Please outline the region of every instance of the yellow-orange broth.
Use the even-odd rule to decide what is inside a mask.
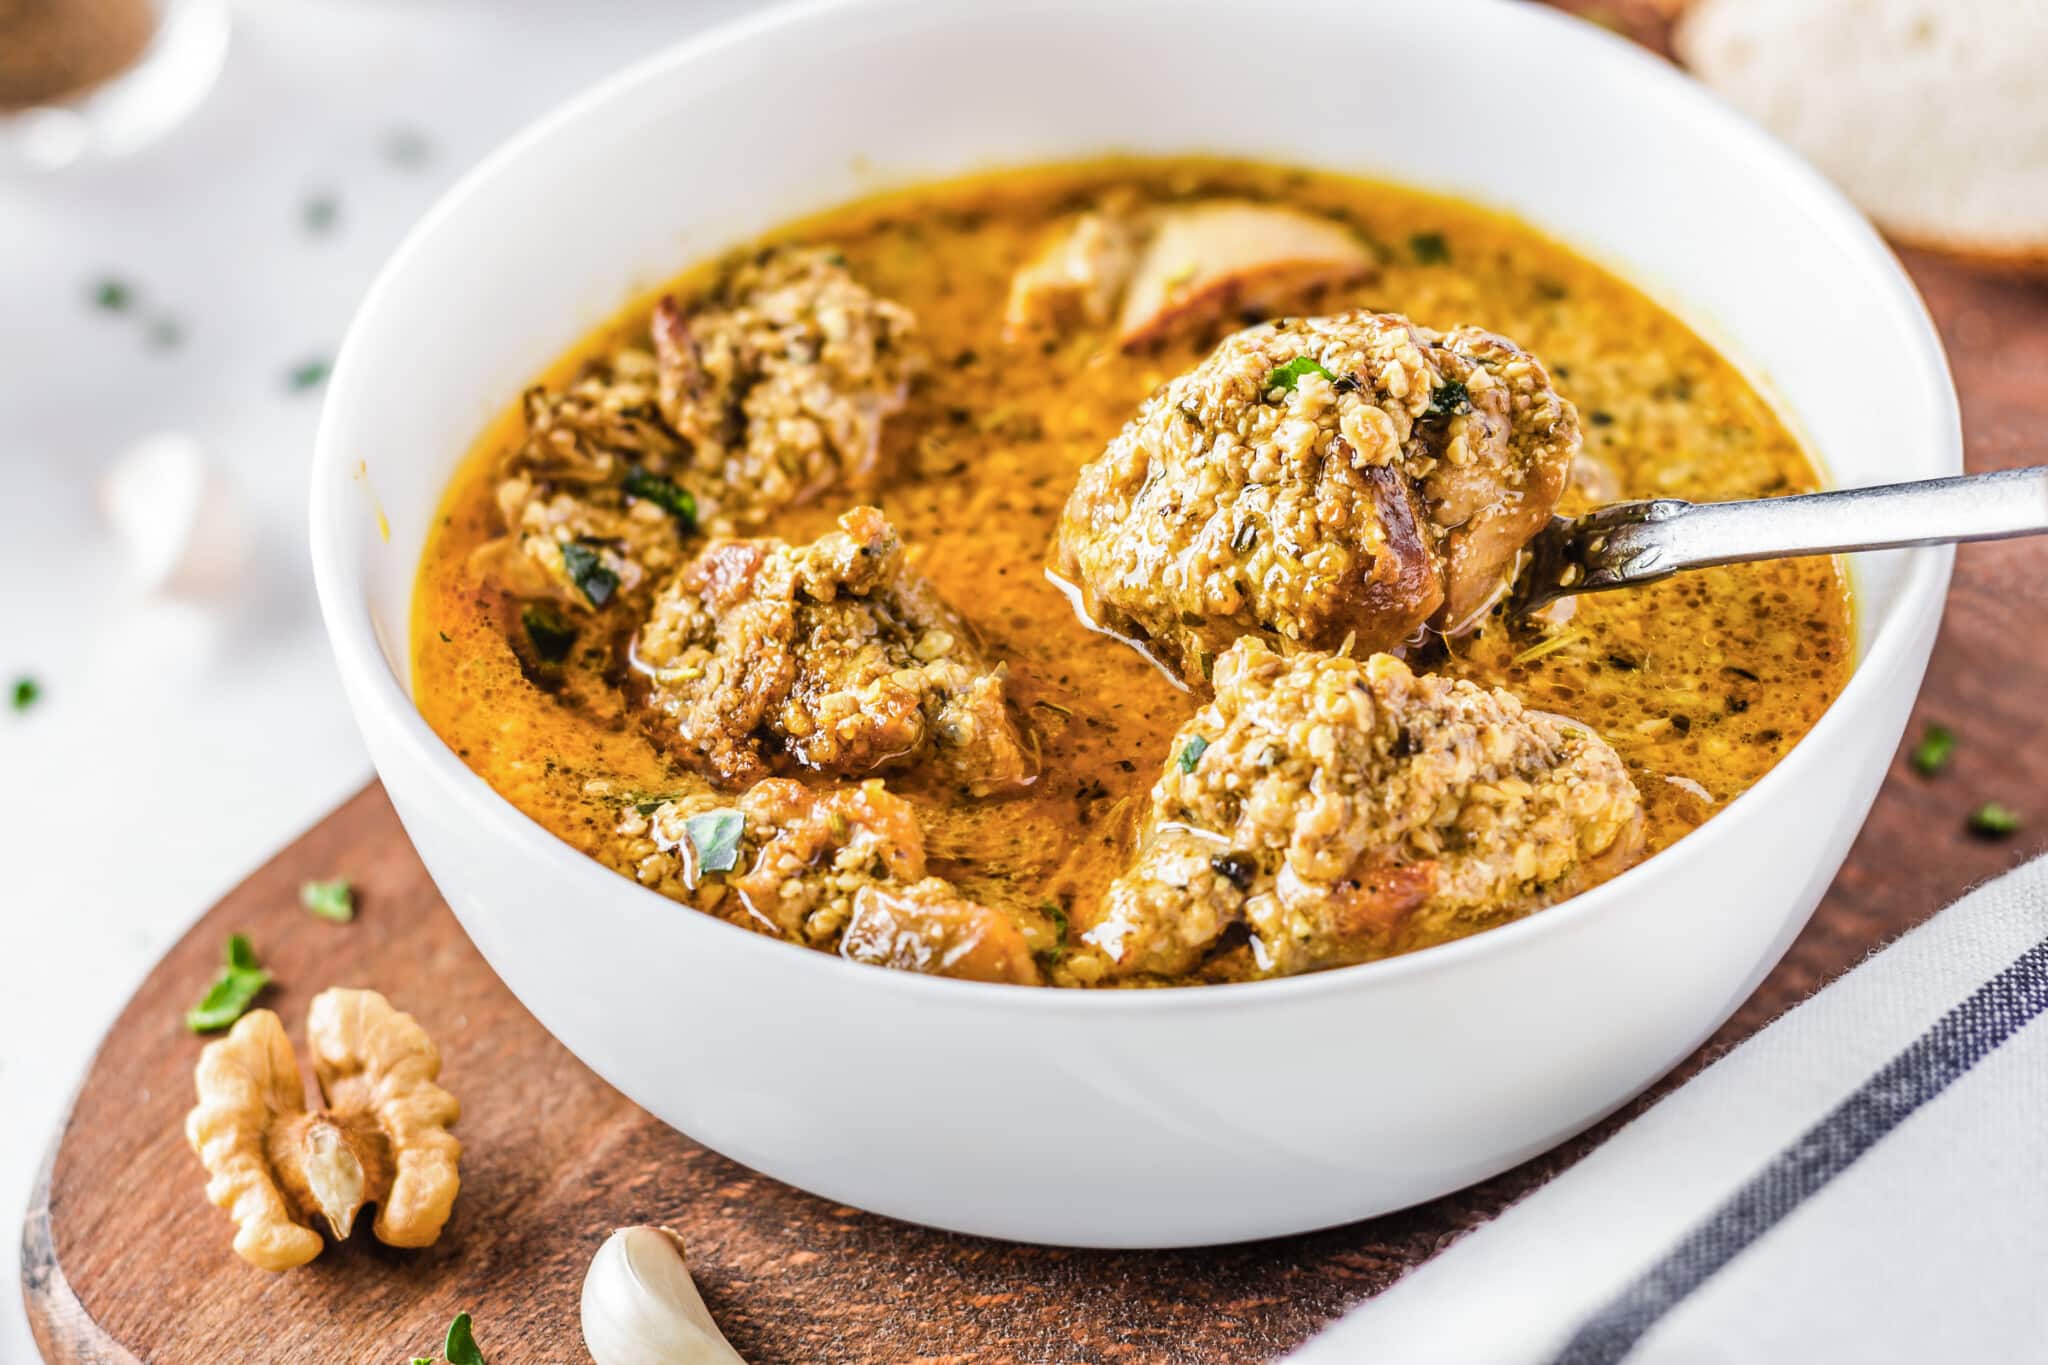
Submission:
[[[1065,905],[1082,921],[1127,854],[1130,826],[1196,701],[1128,645],[1086,628],[1043,571],[1048,542],[1078,467],[1101,451],[1149,391],[1206,355],[1217,328],[1134,358],[1097,331],[1045,347],[1005,345],[1001,321],[1009,279],[1054,222],[1114,185],[1155,201],[1221,193],[1300,206],[1350,224],[1381,260],[1373,278],[1316,301],[1319,313],[1361,307],[1405,313],[1427,327],[1472,323],[1502,333],[1542,357],[1583,420],[1585,454],[1615,471],[1623,497],[1742,498],[1814,489],[1820,481],[1801,444],[1739,370],[1638,290],[1521,223],[1454,200],[1339,176],[1218,161],[1106,162],[979,177],[866,200],[791,226],[769,240],[837,246],[860,281],[913,310],[932,361],[884,435],[883,482],[862,494],[840,490],[772,518],[760,533],[807,541],[857,501],[881,505],[913,550],[915,566],[981,630],[990,657],[1008,661],[1010,699],[1043,751],[1043,776],[1023,794],[978,802],[908,776],[888,781],[919,808],[933,872],[992,906]],[[1668,847],[1761,777],[1811,728],[1851,669],[1851,617],[1843,570],[1834,559],[1810,559],[1705,570],[1643,589],[1585,597],[1561,627],[1512,627],[1498,614],[1474,634],[1414,653],[1411,664],[1513,690],[1529,705],[1591,725],[1621,754],[1645,801],[1648,849]],[[450,487],[419,572],[412,629],[415,699],[426,719],[470,767],[551,833],[628,875],[614,846],[622,794],[686,790],[706,784],[650,741],[606,651],[578,651],[565,686],[543,691],[526,677],[507,637],[517,609],[469,567],[471,552],[504,529],[492,496],[497,462],[525,431],[516,403],[484,432]],[[572,349],[539,383],[563,385],[588,358],[646,338],[648,299]],[[669,286],[681,297],[703,287],[717,263],[704,263]]]

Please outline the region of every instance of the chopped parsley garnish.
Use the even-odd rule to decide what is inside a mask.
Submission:
[[[1603,409],[1593,409],[1587,414],[1591,424],[1598,427],[1606,427],[1614,424],[1615,418],[1611,413]]]
[[[1209,741],[1199,734],[1190,738],[1177,756],[1177,765],[1183,773],[1192,773],[1201,757],[1209,746]]]
[[[317,387],[328,378],[331,368],[330,362],[320,358],[311,358],[295,366],[287,372],[286,381],[291,391],[303,391]]]
[[[23,676],[16,679],[12,685],[11,694],[13,710],[24,713],[37,703],[41,695],[41,686],[34,677]]]
[[[175,318],[161,317],[150,321],[146,331],[146,338],[152,347],[161,350],[174,349],[182,343],[184,336],[182,325]]]
[[[1925,729],[1921,739],[1911,752],[1910,761],[1913,767],[1924,776],[1934,776],[1946,768],[1952,760],[1957,741],[1955,734],[1940,723],[1930,723]]]
[[[1247,521],[1238,528],[1234,535],[1231,543],[1233,551],[1240,553],[1246,553],[1256,544],[1258,529],[1255,523]]]
[[[651,816],[663,806],[677,799],[686,793],[674,794],[644,794],[628,799],[640,815]]]
[[[444,1356],[449,1365],[485,1365],[485,1359],[475,1341],[472,1328],[472,1316],[464,1311],[454,1318],[447,1332],[444,1347]]]
[[[593,607],[602,608],[609,602],[619,583],[617,574],[603,565],[597,551],[578,541],[569,541],[562,545],[564,565],[570,577]]]
[[[623,482],[623,491],[633,497],[654,503],[674,516],[685,535],[694,530],[697,523],[697,505],[693,495],[666,477],[650,473],[643,468],[635,467],[628,472]]]
[[[302,222],[307,231],[316,234],[323,234],[331,230],[339,219],[339,202],[334,196],[327,194],[318,194],[307,199],[302,206]]]
[[[112,277],[101,279],[94,287],[91,296],[95,306],[106,312],[125,312],[134,301],[134,291],[125,281]]]
[[[1268,392],[1276,388],[1291,392],[1295,390],[1301,377],[1311,373],[1320,375],[1325,379],[1334,382],[1336,377],[1315,359],[1307,356],[1298,356],[1284,364],[1269,371],[1262,389]]]
[[[1049,964],[1059,962],[1066,955],[1069,930],[1069,918],[1063,907],[1055,901],[1047,900],[1040,903],[1036,908],[1052,922],[1056,938],[1052,947],[1039,951],[1036,955]]]
[[[2015,811],[1994,800],[1981,805],[1969,815],[1967,825],[1970,832],[1980,837],[1990,839],[2001,839],[2016,833],[2021,825],[2020,817]]]
[[[1434,265],[1448,262],[1451,255],[1447,240],[1441,232],[1418,232],[1410,236],[1409,244],[1416,261],[1424,265]]]
[[[227,1028],[245,1013],[257,995],[272,979],[271,974],[259,965],[248,939],[239,933],[228,938],[223,968],[199,1003],[186,1013],[185,1023],[192,1032],[209,1032]]]
[[[329,880],[310,880],[302,883],[300,890],[300,903],[305,910],[317,917],[337,923],[351,922],[356,912],[352,885],[345,879],[338,878]]]
[[[732,809],[717,809],[689,817],[684,822],[685,833],[696,854],[700,870],[707,872],[728,872],[737,865],[740,841],[745,822],[742,812]]]
[[[538,659],[545,664],[560,664],[566,659],[577,638],[577,629],[553,606],[542,603],[527,604],[521,611],[521,621]]]
[[[1442,418],[1470,412],[1471,406],[1467,387],[1462,381],[1447,380],[1432,391],[1429,405],[1422,415],[1426,418]]]

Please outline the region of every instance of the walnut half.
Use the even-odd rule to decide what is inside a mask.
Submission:
[[[313,999],[306,1033],[325,1110],[308,1111],[301,1073],[280,1019],[271,1010],[253,1010],[203,1050],[194,1076],[199,1102],[187,1117],[187,1138],[209,1173],[208,1197],[237,1223],[234,1251],[259,1269],[282,1271],[311,1261],[323,1249],[316,1214],[336,1240],[346,1239],[363,1207],[377,1204],[376,1238],[395,1247],[424,1247],[437,1240],[459,1189],[460,1143],[445,1130],[461,1112],[454,1097],[434,1083],[441,1065],[438,1050],[413,1018],[370,990],[330,989]]]

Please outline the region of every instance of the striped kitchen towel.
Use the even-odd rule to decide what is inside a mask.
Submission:
[[[1289,1358],[1289,1365],[1582,1365],[1732,1362],[2048,1362],[2048,1002],[2048,857],[1985,884],[1782,1017],[1651,1108],[1570,1170],[1336,1323]]]

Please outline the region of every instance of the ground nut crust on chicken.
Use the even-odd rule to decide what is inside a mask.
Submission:
[[[739,785],[767,775],[777,754],[820,774],[851,776],[927,763],[971,794],[984,795],[1030,782],[1035,765],[1004,699],[1004,667],[984,658],[967,623],[907,566],[905,548],[879,510],[859,507],[840,517],[839,528],[802,547],[777,540],[715,540],[663,590],[635,641],[631,658],[648,680],[648,704],[663,717],[662,736],[723,784]]]
[[[1334,648],[1349,637],[1363,651],[1397,647],[1426,624],[1455,631],[1485,608],[1508,578],[1519,547],[1545,522],[1563,489],[1579,440],[1576,416],[1534,357],[1477,328],[1437,333],[1394,314],[1357,313],[1257,325],[1227,338],[1206,360],[1156,391],[1101,455],[1083,468],[1060,521],[1052,556],[1053,572],[1076,586],[1087,615],[1110,630],[1139,636],[1184,678],[1197,682],[1237,636],[1253,633],[1284,646]]]
[[[1615,751],[1583,725],[1526,709],[1511,693],[1412,671],[1396,658],[1302,652],[1285,658],[1250,638],[1224,654],[1215,670],[1216,696],[1181,729],[1140,828],[1133,864],[1110,888],[1099,919],[1081,936],[1103,975],[1183,975],[1216,950],[1249,954],[1251,975],[1281,975],[1361,961],[1521,916],[1620,871],[1640,854],[1641,800]]]
[[[689,447],[689,482],[735,525],[750,525],[782,507],[810,500],[831,486],[866,487],[876,476],[883,422],[905,406],[910,381],[923,362],[914,346],[915,320],[908,310],[867,290],[848,273],[843,255],[829,249],[779,248],[762,251],[730,271],[700,308],[687,310],[668,297],[657,303],[650,324],[659,370],[658,409]]]
[[[943,879],[927,876],[924,834],[913,807],[874,779],[853,786],[819,789],[788,779],[769,777],[729,803],[709,792],[626,806],[614,834],[618,855],[643,885],[748,929],[811,947],[837,951],[852,960],[931,974],[1031,985],[1042,983],[1033,943],[1050,944],[1038,916],[1021,928],[1014,918],[964,897]],[[692,820],[733,811],[741,820],[737,850],[730,869],[707,869],[691,834]]]
[[[495,495],[508,535],[484,548],[475,565],[522,595],[589,611],[657,586],[683,558],[683,542],[694,528],[725,535],[838,485],[865,486],[875,477],[883,423],[902,408],[919,361],[912,314],[855,281],[836,252],[777,247],[730,266],[703,299],[686,307],[667,296],[656,306],[649,328],[652,349],[630,345],[594,362],[558,393],[535,387],[524,396],[527,435],[504,459]],[[580,547],[609,578],[596,600],[575,571],[570,547]]]

